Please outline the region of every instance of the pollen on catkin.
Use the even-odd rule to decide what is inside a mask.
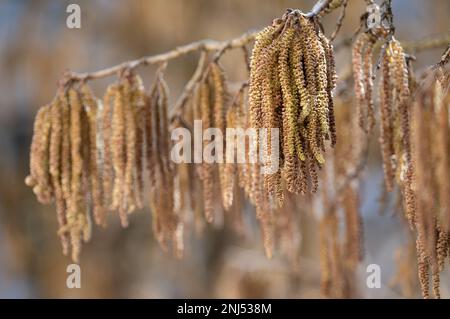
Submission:
[[[266,28],[258,34],[252,54],[249,95],[250,128],[277,128],[280,132],[280,148],[279,160],[283,179],[289,192],[304,193],[305,185],[311,185],[313,192],[317,185],[315,175],[316,168],[324,164],[325,140],[331,140],[331,145],[335,146],[336,138],[332,100],[336,79],[333,48],[313,19],[307,18],[295,10],[289,10],[282,18],[274,21],[272,25]],[[281,179],[274,175],[265,177],[263,192],[271,197],[275,193],[281,199],[279,187],[273,187],[281,183]],[[270,144],[263,145],[259,135],[257,140],[260,151],[270,149]],[[304,161],[310,163],[305,166]]]
[[[50,120],[51,112],[51,104],[41,107],[35,119],[33,137],[30,155],[30,176],[27,177],[25,183],[32,188],[40,203],[47,204],[51,202],[53,194],[52,193],[49,169],[49,158],[50,136],[51,124]]]
[[[201,176],[203,187],[204,213],[207,221],[211,223],[214,219],[214,198],[213,181],[214,175],[213,168],[212,164],[208,163],[202,163],[202,176]],[[201,115],[202,125],[206,128],[211,127],[212,117],[210,102],[210,89],[208,84],[205,80],[200,86],[200,101]],[[203,144],[204,148],[207,144],[204,140]]]
[[[357,102],[357,110],[360,127],[367,133],[371,131],[374,125],[374,110],[372,93],[373,89],[372,70],[372,55],[373,47],[376,41],[375,37],[369,33],[365,32],[359,34],[352,48],[352,59],[354,82],[354,89]]]
[[[91,90],[85,83],[80,89],[82,102],[86,109],[88,122],[89,140],[89,158],[88,163],[90,178],[90,184],[92,195],[93,214],[96,224],[101,225],[105,225],[106,212],[106,208],[104,204],[102,179],[101,170],[99,166],[100,163],[99,158],[99,154],[97,142],[98,136],[98,126],[97,122],[98,118],[98,103]]]
[[[112,129],[111,136],[111,151],[112,165],[114,172],[114,178],[112,196],[112,202],[109,210],[118,210],[122,226],[127,228],[128,224],[128,218],[124,201],[125,174],[126,164],[125,146],[126,140],[126,130],[124,89],[123,84],[119,83],[114,96],[114,107],[112,115],[111,124]]]
[[[63,192],[61,174],[62,176],[62,165],[61,150],[63,138],[63,129],[62,125],[63,119],[62,115],[63,103],[67,103],[64,90],[60,90],[51,105],[51,131],[49,155],[49,170],[54,191],[55,205],[56,207],[58,224],[60,228],[66,227],[67,222],[66,215],[67,211],[67,207]],[[67,255],[69,251],[69,238],[67,233],[61,233],[60,236],[64,255]]]

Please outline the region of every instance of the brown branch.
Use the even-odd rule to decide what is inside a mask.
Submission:
[[[404,42],[403,45],[404,49],[408,51],[418,52],[431,49],[443,47],[450,45],[450,32],[446,32],[448,33],[430,36],[414,41],[408,42]]]
[[[181,46],[174,49],[158,55],[141,57],[141,58],[124,62],[114,66],[93,72],[80,73],[72,72],[65,74],[66,80],[79,81],[84,81],[106,77],[121,73],[126,69],[133,69],[139,66],[157,64],[171,60],[190,53],[201,50],[208,51],[216,51],[213,61],[217,61],[225,52],[231,49],[242,47],[253,41],[259,30],[247,32],[235,38],[226,41],[202,40]],[[342,4],[342,0],[318,0],[311,11],[303,15],[309,18],[317,16],[323,13],[327,13],[337,8]]]
[[[449,62],[450,58],[450,44],[449,44],[446,49],[442,56],[441,57],[440,61],[436,64],[436,67],[440,67],[442,68]]]
[[[346,8],[348,4],[348,0],[344,0],[342,6],[342,10],[337,22],[336,27],[330,38],[330,41],[333,42],[341,28],[345,17],[346,12]]]
[[[305,14],[306,17],[311,18],[315,16],[317,16],[328,9],[329,6],[332,1],[330,0],[319,0],[313,7],[311,11]]]
[[[228,49],[240,47],[252,41],[256,35],[258,31],[248,32],[236,38],[222,42],[208,39],[195,42],[182,46],[176,48],[170,51],[156,55],[143,57],[139,59],[125,62],[105,69],[89,73],[79,73],[73,72],[68,75],[73,80],[87,80],[103,78],[120,73],[123,69],[132,69],[142,65],[150,65],[165,62],[196,51],[202,50],[209,51],[215,51],[220,50],[225,51],[224,46]]]

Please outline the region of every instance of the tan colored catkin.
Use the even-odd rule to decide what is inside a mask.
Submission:
[[[134,111],[135,104],[134,106],[132,99],[132,85],[128,76],[122,80],[123,90],[123,108],[125,124],[125,158],[124,187],[123,200],[123,204],[127,213],[131,213],[136,209],[135,196],[135,181],[136,157],[136,125]]]
[[[75,262],[79,262],[79,257],[81,250],[82,232],[84,225],[84,216],[82,180],[83,165],[82,150],[81,116],[83,107],[80,100],[79,92],[73,88],[70,88],[68,92],[70,104],[70,133],[71,155],[72,162],[71,169],[71,190],[69,202],[69,211],[67,215],[67,221],[70,228],[70,233],[72,249],[72,258]]]
[[[214,202],[213,179],[213,168],[212,164],[207,163],[203,163],[202,166],[203,197],[204,203],[204,212],[206,220],[211,223],[214,219]],[[201,114],[202,124],[204,129],[211,127],[211,116],[212,118],[210,103],[210,90],[207,82],[205,81],[200,84],[200,100]],[[206,142],[205,140],[203,145],[205,148]]]
[[[381,147],[381,151],[383,162],[384,178],[386,190],[390,192],[393,187],[394,178],[393,155],[395,157],[393,139],[393,105],[391,87],[391,82],[390,67],[389,63],[390,59],[390,54],[387,50],[386,53],[382,58],[381,63],[381,75],[379,87],[380,107],[379,105],[380,115],[380,136],[379,140]]]
[[[214,88],[213,92],[214,96],[213,115],[213,123],[214,127],[220,129],[223,135],[225,141],[225,136],[227,124],[226,121],[226,105],[227,93],[226,82],[223,71],[217,63],[213,62],[210,66],[211,70],[212,83]],[[221,147],[222,153],[221,155],[220,153],[216,156],[222,156],[222,158],[218,158],[219,163],[218,167],[219,179],[220,189],[221,187],[222,203],[225,207],[225,201],[228,200],[225,196],[226,181],[225,170],[226,165],[225,162],[225,143],[222,143]]]
[[[169,103],[168,99],[169,97],[169,91],[168,86],[161,74],[158,83],[158,88],[160,91],[160,97],[159,104],[161,117],[160,120],[161,126],[160,124],[161,150],[160,154],[161,156],[161,161],[163,164],[163,188],[165,192],[164,205],[161,213],[163,217],[162,222],[164,237],[176,244],[180,243],[176,233],[178,222],[178,218],[174,209],[174,178],[175,180],[173,163],[170,158],[171,141],[169,135],[169,119],[168,115]]]
[[[104,205],[103,183],[99,165],[99,153],[97,141],[98,133],[97,117],[98,109],[97,101],[90,88],[85,84],[83,84],[80,89],[83,104],[85,105],[88,123],[89,141],[89,157],[88,161],[91,192],[93,211],[94,218],[97,225],[105,225],[106,209]]]
[[[34,125],[33,141],[32,142],[30,156],[30,176],[25,180],[28,186],[33,187],[33,191],[37,197],[38,201],[44,204],[49,204],[52,199],[52,193],[49,169],[49,156],[50,138],[51,124],[50,119],[51,105],[47,105],[40,108],[36,117]]]
[[[316,36],[314,28],[306,18],[300,17],[300,27],[305,29],[301,34],[302,42],[306,44],[302,47],[303,51],[304,62],[307,78],[307,88],[312,99],[312,110],[307,125],[307,133],[306,138],[311,152],[319,164],[323,164],[325,160],[319,147],[319,142],[317,139],[317,130],[323,130],[327,128],[328,117],[325,104],[323,106],[323,91],[322,86],[327,84],[323,82],[323,77],[316,72],[319,71],[323,76],[323,65],[316,71],[316,60],[321,58],[320,54],[325,54],[319,48],[317,40],[313,40]]]
[[[49,155],[49,169],[53,187],[59,228],[63,228],[67,225],[66,210],[67,209],[63,191],[61,178],[62,162],[68,160],[68,159],[61,158],[61,153],[63,133],[62,123],[63,119],[62,115],[63,103],[67,103],[64,89],[60,90],[51,105],[51,131]],[[67,233],[59,233],[64,255],[68,255],[70,242]]]
[[[125,174],[126,165],[125,146],[126,141],[125,130],[126,129],[124,91],[123,84],[119,83],[116,92],[115,90],[114,103],[114,109],[112,115],[111,149],[112,163],[114,171],[114,181],[111,210],[118,210],[122,226],[127,228],[128,224],[128,218],[124,200]]]
[[[102,120],[103,138],[102,142],[103,148],[103,160],[102,177],[103,181],[104,203],[105,209],[109,209],[112,205],[112,196],[113,190],[114,174],[112,160],[112,145],[112,119],[113,109],[112,104],[118,89],[117,84],[114,83],[108,86],[104,95],[103,100],[103,112],[101,122]]]
[[[141,209],[144,207],[143,199],[144,183],[143,169],[144,151],[144,142],[145,120],[145,92],[142,80],[139,75],[134,75],[133,80],[132,98],[133,108],[136,126],[136,178],[135,201],[138,208]]]
[[[371,67],[372,50],[374,43],[374,38],[369,34],[363,31],[357,38],[352,48],[352,59],[354,82],[354,88],[357,105],[357,112],[360,126],[366,133],[369,132],[373,125],[373,103],[371,95],[372,88]]]

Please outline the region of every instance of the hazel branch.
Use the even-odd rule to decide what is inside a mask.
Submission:
[[[158,55],[142,57],[136,60],[127,61],[111,67],[90,73],[81,73],[71,72],[69,75],[70,79],[83,81],[102,78],[114,75],[119,73],[125,69],[133,69],[142,65],[149,65],[162,63],[199,50],[210,51],[226,50],[223,48],[231,49],[240,47],[252,41],[256,35],[258,31],[253,31],[245,33],[238,37],[227,41],[218,41],[206,39],[207,40],[202,40],[178,47],[170,51]]]
[[[194,42],[181,46],[167,52],[151,56],[145,56],[135,60],[127,61],[111,67],[96,71],[83,73],[74,72],[70,72],[65,75],[67,80],[78,81],[84,81],[103,78],[121,73],[126,69],[133,69],[139,66],[158,64],[174,59],[193,52],[202,50],[207,51],[215,51],[216,53],[213,59],[215,62],[228,50],[236,48],[241,48],[253,41],[260,30],[247,32],[235,38],[224,41],[219,41],[207,39]],[[323,13],[328,13],[342,5],[343,0],[319,0],[314,6],[311,11],[304,14],[305,17],[311,18],[319,15]]]

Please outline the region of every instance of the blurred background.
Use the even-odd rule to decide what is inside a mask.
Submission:
[[[294,262],[277,253],[271,261],[266,259],[254,218],[248,217],[245,236],[238,236],[226,227],[208,226],[203,233],[189,237],[184,258],[179,260],[161,250],[152,235],[150,213],[148,209],[132,215],[129,229],[120,229],[117,216],[111,217],[107,229],[95,229],[91,242],[84,245],[80,263],[82,272],[81,289],[67,289],[66,284],[66,266],[72,262],[61,254],[54,206],[41,206],[23,181],[28,172],[28,156],[34,116],[39,107],[52,99],[56,91],[56,82],[65,70],[92,71],[145,55],[157,54],[186,43],[205,38],[224,40],[237,36],[248,30],[263,28],[290,7],[308,11],[316,1],[284,0],[128,0],[88,0],[68,1],[44,0],[31,1],[0,0],[0,298],[65,298],[69,297],[156,298],[260,297],[275,298],[321,298],[316,223],[312,215],[306,212],[302,219],[302,243],[299,257]],[[407,231],[395,211],[394,198],[386,205],[380,206],[382,175],[379,152],[374,150],[364,174],[361,192],[366,254],[357,274],[357,298],[387,298],[420,297],[420,292],[414,284],[408,292],[394,281],[399,265],[409,248]],[[409,41],[449,31],[450,2],[446,0],[393,0],[397,39]],[[174,102],[195,68],[199,56],[195,53],[170,62],[167,73],[167,80],[171,88],[171,101]],[[365,0],[350,0],[345,21],[336,43],[350,37],[358,26],[360,15],[365,11]],[[228,52],[222,62],[230,80],[244,80],[248,75],[239,52]],[[66,28],[66,6],[71,3],[79,4],[82,12],[81,29]],[[373,263],[381,265],[381,289],[368,289],[366,285],[366,266]],[[417,53],[416,69],[438,62],[443,48]],[[347,73],[350,65],[350,49],[346,47],[339,50],[337,64],[339,74]],[[332,34],[340,10],[323,18],[326,34]],[[92,82],[92,86],[99,97],[112,78]],[[449,273],[442,276],[442,297],[450,297]],[[148,87],[154,70],[150,67],[138,69]],[[408,264],[400,271],[416,273],[415,264]]]

